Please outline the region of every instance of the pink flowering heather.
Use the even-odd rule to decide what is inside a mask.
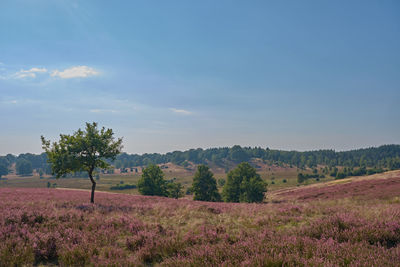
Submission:
[[[326,198],[316,198],[314,202],[302,197],[310,192],[295,195],[297,200],[293,200],[293,194],[281,199],[281,203],[250,204],[214,203],[175,199],[104,193],[97,193],[96,204],[88,204],[89,193],[84,191],[45,189],[12,189],[2,188],[0,192],[0,266],[25,266],[36,265],[87,266],[400,266],[400,202],[398,197],[390,194],[384,198],[377,192],[361,199],[357,193]],[[381,188],[381,181],[376,181],[375,188]]]

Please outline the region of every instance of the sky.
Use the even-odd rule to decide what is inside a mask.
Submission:
[[[137,154],[201,148],[232,146],[236,144],[290,150],[336,149],[341,150],[400,143],[400,1],[339,0],[335,1],[263,1],[204,0],[200,1],[44,0],[0,0],[0,154],[42,153],[40,135],[56,142],[60,133],[71,134],[87,122],[98,122],[100,126],[113,129],[116,137],[123,137],[124,152]]]

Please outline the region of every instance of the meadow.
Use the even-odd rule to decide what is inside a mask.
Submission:
[[[33,188],[46,188],[48,183],[53,187],[60,188],[83,189],[88,190],[92,187],[88,178],[62,178],[56,179],[46,175],[41,178],[35,171],[32,176],[23,176],[15,175],[15,169],[12,174],[6,175],[4,180],[0,180],[0,187]],[[298,172],[297,168],[283,167],[263,163],[255,160],[252,164],[257,166],[257,172],[268,185],[268,190],[271,191],[292,187],[298,185],[297,176]],[[137,167],[138,172],[133,172],[121,173],[119,169],[115,169],[113,174],[99,174],[100,179],[96,181],[98,186],[96,188],[98,191],[115,192],[109,188],[121,183],[126,184],[134,184],[136,185],[142,174],[142,167]],[[172,163],[161,164],[166,180],[175,179],[183,185],[185,189],[189,188],[192,183],[194,174],[197,169],[195,165],[186,168]],[[211,169],[216,179],[226,179],[226,174],[224,169],[212,165]],[[314,179],[310,179],[304,182],[305,185],[324,182],[333,180],[334,178],[328,176],[318,181]],[[119,190],[118,193],[135,194],[139,194],[137,189]],[[300,171],[304,173],[311,173],[310,169]],[[218,189],[222,190],[222,186]]]
[[[0,266],[50,265],[109,266],[341,266],[398,266],[400,261],[400,171],[388,173],[298,187],[289,187],[268,193],[267,202],[262,204],[216,203],[177,199],[96,192],[95,204],[89,204],[89,192],[76,190],[33,188],[0,188]]]

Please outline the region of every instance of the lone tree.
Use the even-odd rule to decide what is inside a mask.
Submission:
[[[164,180],[164,174],[159,166],[152,164],[150,164],[147,168],[143,169],[143,173],[141,178],[139,179],[138,184],[138,191],[143,195],[168,196],[166,180]]]
[[[210,201],[215,202],[221,201],[221,197],[218,191],[216,181],[212,173],[207,166],[203,165],[199,165],[197,170],[194,176],[193,181],[192,190],[194,194],[194,200],[206,201]]]
[[[267,190],[267,185],[261,178],[259,174],[257,174],[255,169],[247,162],[244,162],[239,164],[236,168],[228,173],[226,182],[223,189],[223,197],[226,202],[262,202],[264,198],[264,194]]]
[[[94,203],[94,195],[96,184],[93,175],[96,168],[100,168],[104,169],[110,166],[104,159],[110,159],[114,160],[121,151],[122,147],[122,138],[114,139],[112,129],[105,129],[104,127],[99,131],[97,127],[97,123],[93,122],[92,124],[86,122],[86,128],[83,132],[80,128],[72,135],[68,135],[60,134],[60,141],[52,143],[41,135],[42,145],[43,149],[46,151],[48,158],[48,162],[51,163],[52,171],[58,178],[68,173],[75,172],[86,171],[92,183],[91,199],[91,203]]]

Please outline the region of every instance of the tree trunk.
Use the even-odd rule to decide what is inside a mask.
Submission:
[[[94,203],[94,195],[96,184],[96,183],[93,178],[92,173],[93,172],[89,172],[89,177],[92,183],[91,199],[91,203]]]

